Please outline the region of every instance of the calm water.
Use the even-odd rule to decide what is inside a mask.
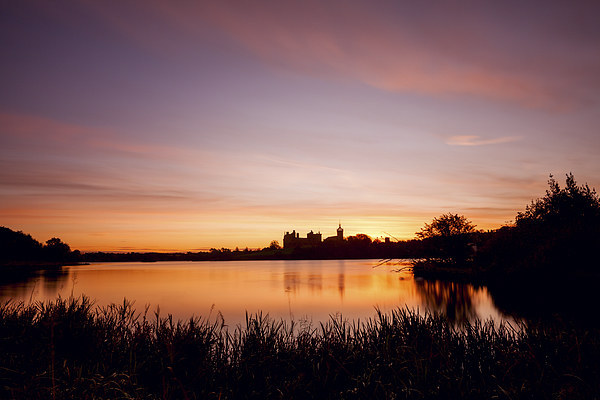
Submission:
[[[160,315],[172,314],[175,318],[186,319],[193,315],[215,319],[220,312],[229,326],[235,325],[245,320],[245,312],[254,313],[261,311],[277,318],[317,321],[327,321],[331,315],[341,315],[348,319],[363,319],[374,316],[376,307],[385,312],[398,307],[406,307],[443,311],[450,319],[459,321],[477,316],[484,319],[491,318],[498,321],[504,317],[495,306],[486,288],[464,284],[415,280],[410,273],[397,273],[398,263],[377,266],[378,260],[295,260],[289,261],[174,262],[140,263],[95,263],[90,265],[63,267],[62,271],[55,273],[39,273],[24,281],[1,284],[0,289],[0,300],[5,301],[9,299],[26,302],[56,299],[59,295],[63,297],[85,295],[95,300],[98,305],[123,302],[124,298],[134,301],[137,311],[143,311],[147,304],[152,313],[159,307]]]

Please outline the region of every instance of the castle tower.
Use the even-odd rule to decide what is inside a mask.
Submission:
[[[343,241],[344,239],[343,232],[343,228],[341,226],[341,221],[337,230],[337,238],[339,241]]]

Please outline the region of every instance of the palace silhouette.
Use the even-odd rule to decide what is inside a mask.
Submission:
[[[283,238],[283,244],[284,248],[307,247],[319,246],[323,241],[332,242],[344,242],[343,229],[340,223],[337,229],[337,235],[325,238],[322,242],[322,234],[319,232],[315,234],[312,230],[307,234],[306,238],[301,238],[298,233],[294,230],[290,233],[291,232],[286,232]]]

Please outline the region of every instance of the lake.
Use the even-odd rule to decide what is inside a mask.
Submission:
[[[21,281],[0,284],[0,301],[12,300],[25,302],[53,300],[60,296],[64,297],[86,295],[102,306],[114,303],[123,303],[124,298],[134,302],[137,310],[143,312],[147,305],[151,316],[158,310],[161,316],[171,314],[177,319],[186,319],[192,316],[214,319],[222,315],[227,325],[232,326],[245,322],[245,314],[262,311],[273,317],[288,320],[320,322],[329,320],[331,316],[340,316],[349,320],[364,320],[374,316],[377,308],[384,312],[400,307],[444,312],[451,320],[458,322],[476,317],[498,321],[507,317],[496,308],[487,289],[467,284],[416,279],[409,272],[396,272],[400,268],[409,264],[407,260],[378,266],[379,260],[269,260],[264,261],[190,262],[122,263],[93,263],[89,265],[65,266],[59,271],[41,271]]]

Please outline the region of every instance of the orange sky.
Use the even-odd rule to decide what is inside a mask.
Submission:
[[[560,180],[571,171],[579,182],[599,187],[600,111],[600,27],[597,23],[598,4],[591,2],[484,2],[411,4],[383,1],[224,2],[102,1],[71,2],[49,5],[27,0],[4,5],[0,34],[3,57],[0,80],[0,225],[29,233],[42,242],[56,235],[78,250],[128,251],[133,250],[185,251],[218,247],[264,247],[293,229],[304,234],[311,229],[332,236],[340,220],[347,235],[361,233],[407,239],[434,217],[446,212],[463,213],[481,229],[496,228],[509,221],[533,199],[543,195],[550,172]]]

